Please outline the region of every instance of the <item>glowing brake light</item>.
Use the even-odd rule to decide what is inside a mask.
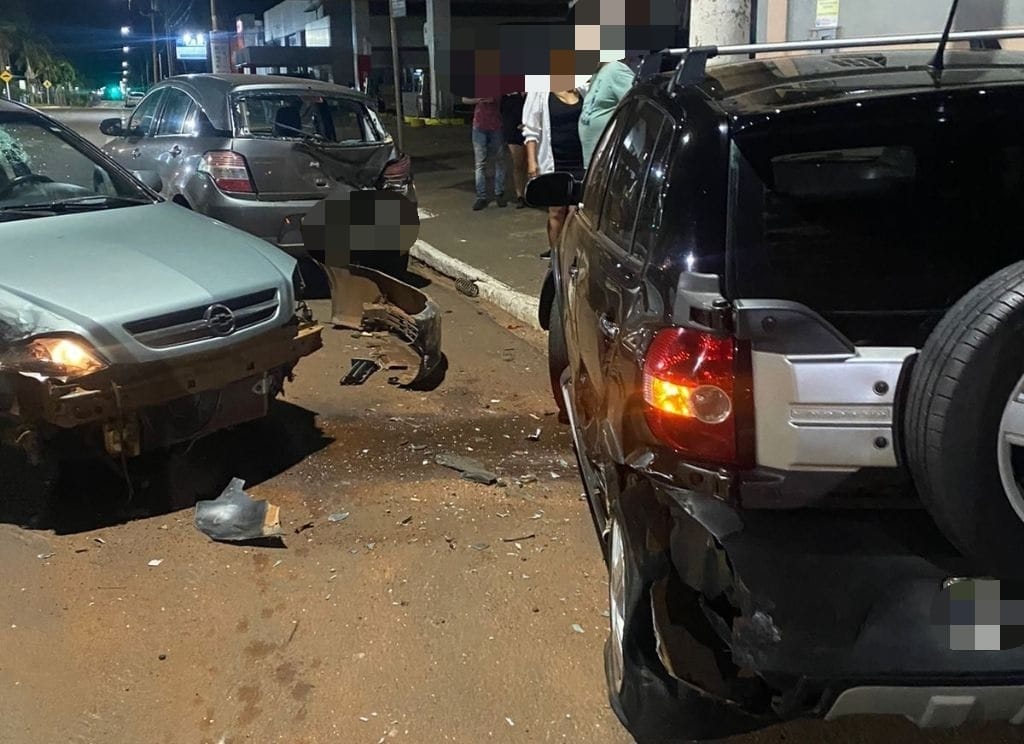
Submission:
[[[219,189],[227,193],[256,193],[245,158],[241,155],[232,151],[210,151],[205,153],[197,168],[199,172],[207,174],[214,182]]]
[[[744,439],[750,429],[750,384],[749,363],[745,351],[735,339],[687,328],[670,328],[658,332],[644,357],[643,392],[647,424],[655,437],[687,456],[717,464],[743,464],[749,453]]]

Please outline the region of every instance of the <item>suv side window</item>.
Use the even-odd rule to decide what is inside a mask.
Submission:
[[[164,95],[164,90],[159,90],[148,95],[137,107],[130,118],[128,128],[129,136],[140,137],[149,135],[152,131],[154,122]]]
[[[183,91],[172,88],[167,91],[166,100],[156,133],[157,136],[177,135],[190,132],[186,131],[186,125],[189,121],[189,116],[193,103],[191,97]]]
[[[634,228],[640,208],[642,193],[655,146],[665,118],[664,114],[652,105],[647,104],[642,106],[618,149],[618,154],[607,184],[607,192],[615,196],[605,204],[600,228],[601,232],[626,252],[631,251],[634,235]]]
[[[663,114],[663,122],[660,136],[654,148],[650,166],[648,170],[636,223],[633,254],[644,260],[652,247],[662,222],[667,172],[674,138],[675,127],[671,118]]]
[[[609,177],[614,167],[615,156],[622,138],[622,133],[635,111],[635,106],[617,113],[608,124],[594,151],[585,181],[583,200],[583,211],[589,218],[593,226],[597,228],[601,220],[601,210]]]

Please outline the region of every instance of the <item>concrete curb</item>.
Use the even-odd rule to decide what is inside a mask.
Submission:
[[[539,299],[518,291],[477,269],[441,251],[422,240],[417,240],[409,254],[440,274],[455,279],[468,279],[474,281],[479,289],[479,297],[503,310],[522,322],[537,330],[542,330],[539,321]]]

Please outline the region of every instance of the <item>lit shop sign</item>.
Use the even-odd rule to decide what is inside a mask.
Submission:
[[[208,55],[207,48],[207,37],[203,34],[195,34],[187,33],[177,41],[176,55],[179,60],[192,60],[205,61]]]

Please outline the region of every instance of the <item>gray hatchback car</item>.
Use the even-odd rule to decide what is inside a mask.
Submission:
[[[306,255],[301,229],[302,218],[325,197],[338,197],[355,190],[382,190],[399,193],[415,204],[416,199],[409,156],[398,151],[366,96],[347,88],[319,81],[285,77],[232,74],[202,74],[173,77],[155,86],[137,106],[126,124],[116,117],[102,121],[101,132],[114,138],[103,149],[127,169],[144,172],[165,198],[267,240],[297,257]],[[408,262],[407,247],[397,246],[392,250],[365,250],[357,262],[400,275]]]

